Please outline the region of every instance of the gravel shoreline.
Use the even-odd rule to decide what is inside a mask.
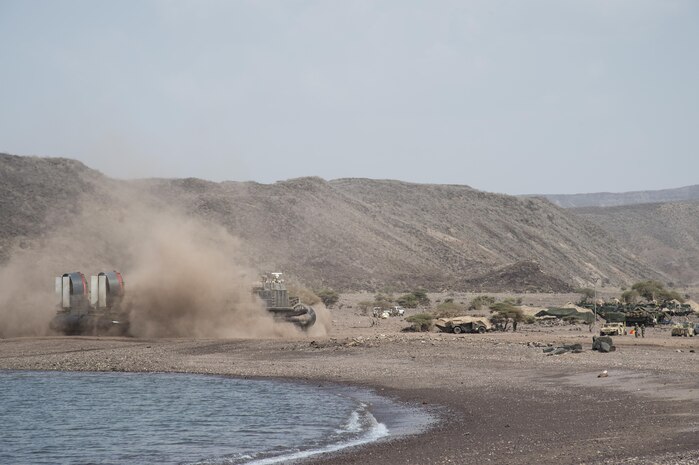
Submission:
[[[87,371],[108,371],[208,373],[250,378],[279,378],[317,383],[337,383],[368,388],[391,399],[440,411],[440,422],[424,434],[379,442],[304,461],[309,464],[440,464],[445,463],[570,464],[694,464],[699,463],[699,358],[694,340],[675,338],[668,340],[662,333],[644,339],[620,338],[617,351],[605,355],[590,350],[590,334],[527,331],[494,335],[404,334],[353,335],[348,331],[335,338],[280,340],[209,340],[175,339],[144,340],[123,338],[60,337],[0,339],[0,369]],[[532,343],[548,344],[583,343],[583,353],[548,356]],[[603,370],[608,370],[608,378],[596,377]]]

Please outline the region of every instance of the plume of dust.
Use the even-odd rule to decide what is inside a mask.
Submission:
[[[316,323],[306,331],[308,335],[314,337],[323,337],[329,334],[332,322],[332,319],[329,311],[318,296],[311,290],[303,286],[295,280],[287,284],[287,288],[291,294],[299,297],[300,301],[305,304],[310,306],[314,309],[316,316]]]
[[[279,337],[299,335],[300,331],[292,324],[275,321],[250,292],[254,274],[245,267],[238,241],[221,227],[182,213],[132,191],[121,191],[95,201],[82,201],[80,213],[70,225],[51,232],[33,242],[30,250],[15,251],[8,262],[0,270],[0,337],[44,335],[49,333],[49,324],[57,309],[57,299],[54,295],[54,277],[66,272],[81,271],[88,277],[101,271],[120,270],[125,278],[126,295],[123,304],[129,311],[132,335],[146,337]],[[322,324],[313,332],[324,331]],[[319,313],[320,320],[324,319],[322,309]]]

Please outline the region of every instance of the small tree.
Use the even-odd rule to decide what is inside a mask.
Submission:
[[[452,301],[446,301],[438,305],[435,311],[435,318],[450,318],[458,316],[464,314],[466,309],[464,305]]]
[[[339,294],[335,291],[331,289],[324,289],[316,293],[321,300],[326,306],[326,307],[330,307],[336,303],[339,299]]]
[[[415,308],[419,306],[426,306],[430,305],[430,300],[427,295],[425,289],[418,289],[397,298],[396,301],[398,304],[406,308]]]
[[[578,288],[573,291],[581,295],[580,299],[579,304],[585,304],[589,303],[591,299],[593,299],[595,295],[595,290],[591,288]]]
[[[644,298],[649,302],[656,301],[673,300],[677,300],[680,302],[684,302],[683,297],[678,292],[665,289],[662,283],[652,280],[637,282],[632,286],[632,290],[637,291],[640,296]]]
[[[627,304],[635,304],[637,303],[640,296],[638,292],[634,290],[625,290],[621,295],[620,299],[622,303]]]
[[[398,304],[406,308],[416,308],[418,305],[418,300],[411,292],[410,294],[406,294],[397,298],[396,301]]]
[[[432,326],[433,320],[432,314],[424,313],[420,313],[415,315],[410,316],[405,320],[411,324],[411,330],[418,332],[426,332],[430,330]]]
[[[516,323],[521,322],[525,320],[524,315],[521,309],[516,307],[509,303],[505,302],[502,302],[491,305],[491,312],[495,313],[491,319],[496,325],[499,324],[503,326],[503,331],[507,330],[508,323],[512,320],[514,329],[516,332]]]
[[[419,304],[419,305],[426,306],[430,305],[431,301],[427,295],[427,291],[426,290],[422,288],[418,288],[412,292],[413,296],[415,297]]]
[[[483,296],[478,296],[474,298],[469,306],[469,310],[480,310],[484,307],[488,307],[496,303],[496,299],[490,296],[482,295]]]

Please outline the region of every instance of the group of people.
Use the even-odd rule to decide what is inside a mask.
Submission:
[[[634,330],[634,334],[637,339],[639,336],[643,338],[645,337],[645,325],[643,324],[639,325],[635,323]]]

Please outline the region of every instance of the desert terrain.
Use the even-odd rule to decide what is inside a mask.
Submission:
[[[336,383],[367,387],[378,393],[425,409],[438,420],[431,429],[415,436],[383,441],[328,457],[319,456],[306,463],[412,464],[684,464],[699,463],[699,338],[671,338],[669,327],[648,328],[644,338],[615,336],[616,351],[604,354],[590,349],[599,327],[559,322],[520,324],[517,331],[462,334],[406,332],[407,318],[449,300],[464,306],[485,292],[500,301],[512,298],[529,307],[560,306],[580,299],[575,287],[594,287],[597,298],[612,299],[638,280],[654,279],[696,299],[698,245],[696,199],[670,192],[667,203],[609,207],[561,208],[542,198],[517,197],[478,191],[467,186],[413,184],[392,180],[303,178],[267,184],[177,179],[113,180],[74,160],[0,155],[0,369],[208,373],[250,378],[280,378],[315,384]],[[127,285],[123,303],[131,320],[131,337],[57,336],[47,329],[56,311],[54,277],[78,270],[90,275],[107,270],[121,270]],[[318,306],[318,323],[306,333],[277,323],[251,296],[251,283],[264,271],[284,271],[290,286],[309,295],[325,290],[340,291],[340,300],[328,309]],[[380,292],[397,297],[420,287],[429,292],[430,308],[407,309],[404,317],[374,318],[364,304]],[[579,343],[583,350],[552,355],[544,350]],[[468,314],[490,316],[488,308]],[[657,199],[641,192],[635,199]]]
[[[514,464],[695,464],[699,457],[699,338],[671,338],[668,328],[648,328],[644,338],[629,336],[614,337],[616,351],[604,354],[591,350],[592,334],[586,325],[520,325],[517,332],[496,332],[481,334],[414,333],[401,331],[409,325],[402,316],[381,320],[367,316],[355,306],[364,293],[344,295],[331,311],[332,325],[326,337],[303,336],[259,339],[42,337],[0,339],[0,369],[65,370],[207,373],[250,378],[281,378],[316,384],[335,383],[363,386],[400,401],[420,406],[439,419],[433,428],[419,435],[375,443],[327,457],[321,455],[304,463],[363,464],[474,464],[491,463]],[[582,343],[583,352],[551,356],[542,350],[548,346]],[[565,300],[571,295],[523,295],[534,304]],[[608,377],[597,377],[606,369]]]

